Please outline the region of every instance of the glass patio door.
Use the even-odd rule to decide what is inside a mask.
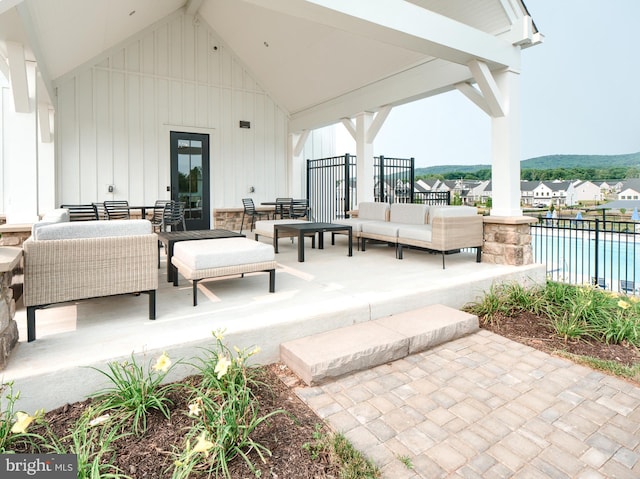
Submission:
[[[183,132],[172,132],[170,133],[171,153],[171,200],[182,202],[185,208],[185,218],[187,230],[195,230],[210,229],[210,215],[209,200],[210,196],[209,185],[209,135]]]

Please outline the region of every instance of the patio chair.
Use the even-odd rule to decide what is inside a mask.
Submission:
[[[634,294],[635,292],[635,285],[634,281],[630,280],[620,280],[620,290],[625,293],[630,294]]]
[[[606,280],[604,277],[600,277],[596,278],[597,277],[592,277],[592,284],[602,289],[607,289],[608,287]]]
[[[96,207],[97,216],[99,220],[104,220],[108,219],[106,211],[103,202],[93,202],[95,203],[91,203]]]
[[[185,214],[185,208],[184,203],[175,201],[170,201],[165,204],[163,211],[162,227],[165,232],[169,226],[172,231],[178,231],[178,226],[182,225],[182,231],[186,231]]]
[[[279,214],[280,219],[290,216],[291,208],[291,204],[294,199],[289,197],[285,198],[276,198],[276,204],[274,216],[275,220]]]
[[[69,217],[70,221],[85,221],[98,220],[98,213],[95,204],[84,204],[82,205],[61,205],[61,208],[67,209],[69,212]]]
[[[164,231],[164,213],[165,205],[172,200],[156,200],[154,207],[152,218],[150,220],[153,226],[154,232]]]
[[[130,219],[130,213],[128,201],[124,200],[105,200],[104,203],[104,207],[107,215],[107,219],[111,220],[120,219]]]
[[[306,217],[308,219],[310,219],[308,199],[292,199],[289,217],[295,219]]]
[[[257,218],[266,217],[267,221],[269,218],[269,212],[260,212],[256,211],[254,203],[251,198],[242,198],[243,208],[244,208],[242,218],[240,232],[241,234],[244,224],[245,216],[251,216],[251,223],[250,231],[253,231],[256,216]]]

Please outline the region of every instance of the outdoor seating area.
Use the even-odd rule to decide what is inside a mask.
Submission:
[[[193,286],[179,269],[181,285],[176,287],[167,279],[166,256],[161,254],[162,268],[157,268],[155,234],[146,249],[145,269],[157,282],[155,321],[149,321],[146,301],[134,294],[92,297],[80,293],[55,306],[37,310],[37,342],[27,343],[28,321],[24,295],[17,306],[16,319],[21,338],[3,373],[7,379],[16,378],[25,409],[38,402],[37,408],[53,406],[63,396],[65,401],[84,397],[97,383],[85,366],[102,366],[111,359],[124,360],[132,354],[147,355],[164,350],[173,358],[185,357],[210,340],[212,331],[223,328],[230,343],[242,347],[261,346],[260,362],[268,363],[279,360],[279,344],[289,340],[434,304],[442,304],[458,308],[471,301],[497,281],[517,280],[526,283],[537,277],[544,282],[544,268],[534,265],[522,269],[503,265],[479,264],[469,269],[469,252],[451,258],[445,271],[440,271],[438,258],[431,255],[407,253],[411,260],[400,262],[383,250],[373,249],[366,254],[346,255],[347,239],[345,235],[338,235],[335,247],[326,248],[318,261],[298,262],[297,245],[287,241],[281,242],[275,270],[278,284],[272,294],[267,286],[269,275],[259,272],[241,272],[219,277],[204,277],[197,281],[198,308],[193,308]],[[69,289],[68,276],[80,274],[56,263],[61,273],[37,288]],[[101,243],[103,239],[33,241],[37,243],[70,242],[74,245],[96,242]],[[42,398],[43,381],[51,381],[54,370],[56,381],[45,386],[51,390],[52,405]],[[60,391],[60,385],[81,382],[77,389]],[[98,337],[101,343],[108,342],[110,348],[95,348]],[[25,274],[30,278],[28,249]],[[35,286],[32,282],[26,282],[25,291]],[[272,245],[245,239],[252,244]],[[76,226],[91,224],[84,222],[68,224]],[[111,226],[114,222],[101,222],[102,226]],[[381,270],[388,280],[380,280]],[[130,220],[126,223],[137,223],[143,220]],[[35,302],[50,302],[51,298]]]

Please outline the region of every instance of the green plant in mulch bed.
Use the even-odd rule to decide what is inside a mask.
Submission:
[[[248,366],[247,361],[260,351],[258,347],[250,350],[234,348],[235,353],[223,343],[223,332],[218,331],[214,333],[216,341],[215,347],[206,351],[206,357],[194,365],[202,379],[199,384],[191,388],[191,398],[188,414],[199,419],[187,434],[183,449],[175,452],[175,458],[172,478],[187,478],[194,472],[203,472],[210,475],[230,477],[228,462],[239,455],[257,477],[259,472],[248,455],[248,451],[254,451],[264,460],[265,454],[270,457],[271,453],[266,447],[252,439],[251,434],[262,423],[274,415],[285,412],[278,410],[262,416],[259,413],[259,404],[251,389],[257,382],[256,376],[257,368]]]
[[[523,311],[528,311],[547,319],[558,336],[566,340],[571,339],[590,338],[607,343],[627,343],[640,347],[640,302],[636,297],[603,291],[596,286],[588,285],[578,286],[548,281],[544,288],[532,288],[528,290],[518,284],[506,284],[494,285],[487,294],[474,304],[468,305],[465,309],[483,318],[484,322],[495,322],[500,315],[512,316]]]
[[[27,446],[31,449],[37,451],[39,445],[43,440],[42,436],[28,432],[28,430],[32,423],[40,423],[45,411],[38,411],[32,416],[22,411],[15,411],[15,403],[19,399],[20,393],[14,393],[13,386],[13,382],[0,384],[0,454],[14,453],[17,445],[23,448]]]
[[[113,446],[117,440],[130,434],[121,432],[121,423],[113,421],[110,414],[101,414],[91,407],[86,410],[67,436],[58,439],[49,431],[47,449],[51,452],[58,454],[77,454],[77,479],[124,479],[130,477],[125,475],[114,465],[115,459],[115,450]]]
[[[167,395],[172,391],[184,386],[178,383],[162,384],[169,371],[175,366],[164,352],[156,361],[154,365],[148,364],[146,369],[137,363],[132,354],[131,361],[120,362],[112,362],[108,364],[109,372],[102,371],[93,367],[110,380],[111,385],[92,395],[96,400],[98,414],[112,413],[123,423],[132,418],[134,434],[143,434],[146,430],[147,413],[152,410],[158,410],[168,419],[170,415],[171,402]]]

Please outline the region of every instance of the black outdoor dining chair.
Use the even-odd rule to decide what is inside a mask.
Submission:
[[[178,226],[182,225],[182,231],[186,231],[185,216],[185,207],[183,202],[171,201],[165,204],[163,212],[163,226],[162,224],[163,231],[166,231],[168,226],[173,231],[178,231]]]
[[[256,211],[254,203],[251,198],[243,198],[242,200],[244,209],[242,219],[240,231],[241,234],[244,224],[245,216],[251,216],[251,226],[250,231],[252,231],[255,223],[255,218],[258,217],[258,218],[265,217],[269,220],[269,213]]]
[[[93,203],[92,203],[96,210],[97,216],[99,220],[104,220],[108,219],[106,211],[103,202],[95,202]]]
[[[150,220],[152,224],[155,233],[156,232],[165,231],[164,226],[164,217],[165,205],[171,202],[171,200],[156,200],[154,205],[152,218]]]
[[[120,219],[130,219],[130,213],[128,201],[124,200],[104,200],[104,207],[107,215],[107,219],[111,220]]]
[[[290,216],[291,206],[293,199],[289,197],[287,198],[276,198],[276,203],[274,215],[274,220],[278,215],[282,219]]]
[[[308,199],[293,199],[291,203],[289,218],[296,219],[305,217],[310,220],[309,210],[309,206]]]
[[[70,221],[84,221],[99,220],[98,215],[96,207],[94,204],[85,204],[81,205],[61,205],[61,208],[67,209],[69,212],[69,217]]]

